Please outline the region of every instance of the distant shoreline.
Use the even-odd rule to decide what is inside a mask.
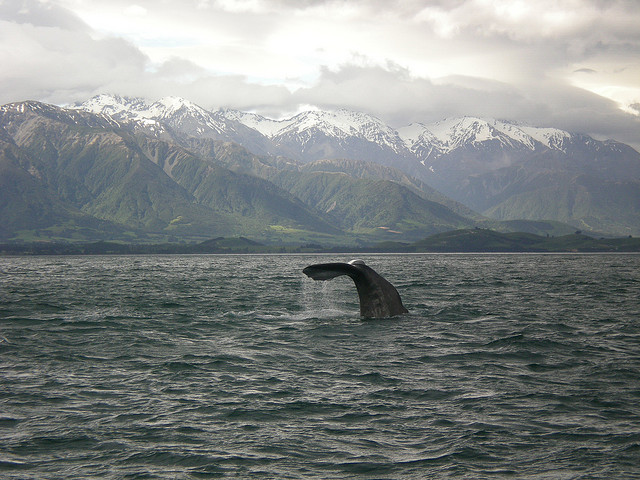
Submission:
[[[103,241],[87,243],[43,242],[13,243],[0,243],[0,256],[37,255],[103,255],[188,254],[265,254],[364,253],[397,253],[401,254],[420,253],[640,253],[640,238],[627,237],[617,238],[595,238],[578,232],[574,234],[555,237],[546,237],[525,233],[503,233],[485,229],[465,229],[436,234],[414,243],[387,242],[364,246],[343,245],[329,247],[315,244],[299,245],[267,245],[242,237],[220,237],[195,244],[177,244],[173,243],[151,244],[131,244]]]

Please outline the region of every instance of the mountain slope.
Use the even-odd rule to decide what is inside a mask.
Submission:
[[[302,113],[279,121],[231,110],[208,111],[183,99],[168,97],[155,102],[102,95],[71,109],[32,102],[8,105],[0,108],[0,138],[13,149],[5,153],[3,182],[20,182],[43,207],[55,207],[47,217],[67,218],[79,214],[162,235],[260,235],[280,229],[332,234],[343,228],[360,233],[401,231],[403,236],[435,231],[454,225],[488,224],[477,212],[513,223],[518,219],[540,220],[538,227],[558,221],[570,222],[576,228],[634,235],[640,233],[637,209],[640,187],[640,154],[626,145],[611,141],[603,142],[551,128],[535,128],[501,121],[468,117],[427,124],[416,124],[396,130],[369,115],[347,111]],[[26,198],[15,189],[2,208],[7,219],[26,205]]]
[[[371,121],[379,135],[364,135],[357,116],[341,117],[341,122],[329,122],[333,115],[323,112],[308,112],[286,120],[276,122],[249,114],[236,113],[233,118],[260,131],[275,142],[290,149],[294,158],[305,161],[320,159],[337,159],[366,160],[397,168],[421,180],[447,197],[464,204],[470,209],[498,219],[519,218],[568,222],[579,228],[590,228],[617,234],[640,233],[640,227],[634,207],[640,179],[640,154],[628,146],[614,141],[598,141],[585,135],[575,134],[554,128],[525,126],[503,121],[470,117],[448,119],[430,124],[413,124],[394,131]],[[589,179],[582,182],[579,188],[583,195],[574,195],[577,204],[570,208],[555,204],[559,195],[549,195],[549,190],[560,191],[567,188],[571,179],[585,176]],[[578,205],[584,199],[588,204]]]
[[[371,179],[356,179],[343,173],[313,172],[283,172],[280,178],[273,180],[325,216],[330,218],[343,229],[358,234],[367,234],[385,238],[390,236],[411,239],[421,238],[432,233],[474,225],[474,221],[458,215],[443,205],[424,199],[406,187],[392,181]]]
[[[21,152],[13,144],[0,140],[0,209],[0,239],[10,238],[18,232],[32,231],[35,236],[27,235],[27,239],[37,238],[41,235],[62,238],[70,236],[79,240],[88,239],[104,238],[109,231],[112,236],[122,232],[113,224],[98,220],[59,200],[57,196],[41,185],[34,171],[30,172],[20,166],[27,163]]]
[[[584,230],[599,232],[613,232],[624,235],[638,233],[633,227],[640,225],[640,181],[617,181],[596,179],[592,176],[583,175],[561,178],[555,173],[552,178],[536,179],[541,183],[538,188],[523,188],[522,193],[516,193],[490,208],[487,212],[490,217],[502,220],[552,218],[573,224]],[[527,181],[533,182],[534,178]]]
[[[231,215],[247,226],[247,231],[263,230],[272,227],[285,227],[338,235],[341,231],[310,211],[303,203],[272,183],[259,178],[233,172],[214,163],[195,158],[192,158],[181,162],[172,169],[172,177],[192,194],[200,204],[208,206],[216,211]]]
[[[427,193],[420,191],[419,187],[432,192],[429,187],[395,170],[366,162],[323,162],[300,164],[279,158],[255,156],[236,144],[193,140],[192,144],[210,163],[222,165],[235,172],[249,174],[269,181],[265,185],[274,184],[300,201],[308,208],[312,209],[318,214],[317,229],[329,232],[324,225],[333,224],[348,232],[380,234],[405,224],[403,234],[417,235],[421,232],[441,231],[445,226],[455,228],[457,224],[470,225],[474,223],[442,205],[426,201]],[[387,195],[390,200],[393,196],[392,191],[404,198],[404,203],[416,203],[399,208],[392,202],[381,200],[380,195]],[[337,170],[346,170],[340,175],[325,171],[331,165]],[[435,214],[424,214],[427,203]],[[382,190],[375,183],[379,180],[388,180],[379,184],[386,186]],[[220,187],[199,189],[205,191],[218,191]],[[203,175],[190,175],[200,179]],[[342,206],[330,208],[334,203]],[[268,190],[264,185],[260,190]],[[335,199],[336,190],[340,192]]]
[[[447,197],[425,183],[397,169],[370,162],[355,160],[334,159],[332,160],[326,159],[307,163],[300,166],[300,172],[313,172],[344,173],[354,178],[385,180],[391,181],[406,187],[424,199],[444,205],[455,213],[464,217],[480,220],[482,216],[462,204]]]
[[[451,198],[447,205],[464,204],[468,210],[499,218],[522,217],[535,220],[551,220],[569,222],[580,229],[588,225],[606,225],[610,233],[640,233],[635,214],[625,198],[635,198],[636,181],[640,181],[640,153],[625,145],[612,141],[598,141],[588,136],[567,132],[556,128],[527,126],[498,120],[473,117],[451,118],[429,124],[416,123],[395,130],[371,115],[343,110],[332,111],[307,111],[282,120],[273,120],[255,114],[226,109],[210,113],[184,100],[172,98],[151,104],[129,99],[127,108],[84,106],[103,113],[128,110],[130,118],[155,119],[181,145],[191,148],[195,139],[205,138],[236,142],[258,155],[282,156],[304,163],[326,160],[359,160],[395,168],[423,182],[441,194],[439,201]],[[593,203],[603,198],[598,192],[623,182],[620,198],[610,200],[619,207],[613,209],[594,205],[568,209],[554,206],[556,196],[548,194],[549,188],[557,190],[564,188],[559,182],[584,175],[591,177],[580,188],[594,190],[576,199],[590,198]],[[254,162],[257,175],[265,178],[270,173]],[[534,207],[528,212],[522,199],[523,194]],[[552,184],[542,185],[541,178],[546,178]],[[541,219],[540,214],[555,216]]]
[[[74,109],[86,111],[99,115],[106,115],[118,122],[129,123],[136,129],[145,133],[181,144],[187,138],[209,139],[239,143],[259,154],[266,154],[274,150],[269,140],[261,134],[239,122],[227,117],[220,112],[210,112],[187,100],[176,97],[165,97],[155,102],[151,103],[139,98],[132,98],[110,95],[99,95],[83,103],[73,106]]]
[[[220,228],[222,232],[231,222],[208,209],[194,204],[190,195],[172,180],[140,151],[133,137],[118,128],[110,121],[86,113],[69,111],[36,103],[6,105],[0,113],[0,119],[24,155],[21,167],[32,173],[46,189],[54,193],[59,200],[89,215],[133,228],[140,228],[155,232],[168,232],[174,229],[178,218],[185,220],[181,230],[202,233]]]
[[[79,111],[67,110],[32,102],[4,106],[0,111],[0,122],[6,137],[20,153],[12,162],[4,161],[3,181],[14,181],[17,174],[32,190],[31,198],[42,198],[39,204],[58,205],[61,212],[66,213],[58,220],[63,222],[67,211],[82,211],[85,215],[117,223],[124,226],[167,235],[215,236],[254,233],[273,225],[336,233],[337,229],[320,219],[298,200],[268,182],[256,178],[235,174],[222,167],[210,164],[179,146],[141,132],[134,134],[131,129],[122,128],[112,119]],[[2,223],[18,225],[10,221],[11,212],[18,212],[28,204],[23,197],[12,195],[3,210]],[[33,213],[24,227],[36,228],[40,222]],[[198,176],[189,178],[189,172]]]
[[[466,215],[479,219],[477,214],[448,199],[421,182],[397,170],[368,162],[348,160],[325,160],[301,164],[280,158],[255,156],[236,144],[192,140],[193,148],[202,153],[203,157],[234,171],[260,177],[276,184],[303,202],[331,223],[349,232],[389,233],[402,225],[402,234],[414,237],[422,232],[440,231],[444,228],[454,228],[458,225],[470,225],[475,224]],[[396,203],[391,200],[395,197],[404,199]],[[447,204],[441,206],[440,200]]]

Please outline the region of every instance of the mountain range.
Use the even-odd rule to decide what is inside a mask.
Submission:
[[[466,117],[429,124],[413,124],[396,130],[368,114],[346,111],[307,111],[280,121],[230,109],[209,111],[181,98],[170,97],[154,102],[102,94],[76,106],[62,107],[32,101],[9,104],[0,108],[0,238],[9,240],[42,238],[81,239],[195,240],[219,236],[242,235],[268,242],[342,242],[360,244],[387,239],[414,241],[436,232],[478,226],[554,235],[578,229],[619,235],[640,234],[640,155],[629,146],[550,128],[528,127],[502,121]]]
[[[598,141],[586,135],[571,133],[555,128],[526,126],[498,120],[468,117],[448,119],[428,124],[418,123],[394,129],[371,115],[343,110],[334,112],[309,111],[281,120],[274,120],[250,113],[227,109],[209,112],[181,99],[168,97],[152,103],[109,96],[98,96],[78,107],[92,112],[114,114],[116,109],[120,120],[142,119],[170,126],[176,134],[194,136],[194,125],[199,125],[196,136],[236,142],[258,155],[283,156],[303,163],[324,159],[350,159],[377,163],[403,171],[448,197],[490,218],[501,220],[554,220],[564,222],[585,230],[618,234],[637,234],[640,229],[640,154],[629,146],[612,140]]]

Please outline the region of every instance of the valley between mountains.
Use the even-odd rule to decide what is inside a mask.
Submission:
[[[555,236],[579,230],[600,235],[640,235],[640,154],[627,145],[551,128],[529,127],[496,120],[465,117],[428,124],[415,124],[395,129],[367,114],[343,110],[334,112],[308,111],[280,121],[229,109],[209,111],[180,98],[165,98],[155,102],[102,95],[77,105],[62,107],[31,101],[0,106],[0,241],[9,242],[52,240],[75,242],[102,240],[133,242],[197,242],[208,238],[242,236],[269,244],[367,245],[383,241],[413,242],[439,232],[478,227]]]

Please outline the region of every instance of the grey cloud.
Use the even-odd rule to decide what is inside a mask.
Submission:
[[[142,74],[147,63],[146,57],[137,49],[127,42],[120,39],[95,40],[85,33],[45,27],[5,23],[1,26],[13,39],[14,45],[11,50],[0,51],[0,64],[12,66],[0,70],[0,99],[3,103],[28,99],[42,100],[54,103],[63,103],[77,100],[86,94],[94,91],[112,80],[125,78],[136,79]]]
[[[155,98],[167,95],[180,95],[207,108],[227,107],[254,110],[272,117],[290,113],[307,104],[329,109],[344,107],[374,114],[397,128],[411,122],[429,122],[452,116],[473,115],[514,120],[541,126],[554,126],[640,145],[638,136],[640,117],[623,112],[612,101],[568,84],[558,72],[593,75],[635,62],[640,54],[640,9],[635,2],[603,2],[584,0],[575,15],[575,23],[542,34],[535,18],[528,27],[526,19],[510,23],[499,17],[492,2],[402,0],[394,3],[383,0],[324,0],[317,1],[273,0],[256,3],[268,7],[247,12],[223,11],[211,0],[208,9],[198,9],[203,0],[185,2],[136,1],[148,10],[148,19],[207,29],[224,30],[230,44],[204,46],[223,50],[230,58],[255,60],[272,33],[297,18],[292,11],[308,13],[325,6],[331,14],[343,7],[356,10],[356,23],[337,22],[341,28],[373,26],[382,43],[370,45],[371,51],[353,51],[353,63],[330,68],[318,66],[318,78],[305,77],[306,86],[292,93],[283,86],[256,84],[243,75],[216,75],[186,57],[175,57],[155,66],[137,45],[120,38],[100,38],[72,12],[54,1],[0,1],[0,39],[12,46],[0,50],[0,104],[29,98],[61,104],[80,101],[100,92]],[[447,63],[451,57],[466,67],[473,61],[484,72],[436,78],[414,72],[416,62]],[[450,36],[442,39],[436,29],[450,21]],[[121,12],[132,3],[124,0],[111,0]],[[382,48],[386,53],[375,61],[369,59]],[[281,73],[283,77],[303,74],[293,71]],[[286,59],[289,51],[276,52]],[[433,12],[443,14],[441,23]],[[401,63],[385,62],[384,57]],[[346,52],[353,47],[345,43]]]
[[[99,93],[116,93],[153,99],[168,95],[179,95],[209,108],[224,106],[239,108],[267,108],[274,105],[290,105],[290,93],[285,87],[255,85],[240,76],[212,75],[200,66],[186,59],[174,58],[154,67],[146,56],[133,44],[123,39],[110,37],[95,39],[90,35],[91,30],[82,23],[74,23],[77,18],[61,7],[53,8],[49,4],[33,1],[24,3],[28,8],[12,5],[10,18],[21,21],[0,21],[3,36],[12,39],[13,48],[0,51],[0,64],[11,67],[0,69],[0,104],[30,99],[59,104],[66,104],[83,100]],[[9,8],[2,2],[3,13],[9,12]]]
[[[245,78],[238,76],[210,76],[201,77],[191,82],[171,82],[164,78],[146,78],[144,84],[144,92],[136,93],[137,96],[156,98],[168,95],[177,95],[188,99],[206,108],[213,109],[224,107],[248,110],[258,110],[264,112],[278,112],[290,104],[290,92],[282,86],[266,86],[249,83]]]
[[[39,27],[54,27],[66,30],[79,31],[88,31],[89,27],[76,15],[70,11],[53,3],[44,3],[39,0],[4,0],[0,2],[0,19],[10,22],[21,24],[30,24]]]
[[[155,71],[156,75],[160,78],[180,80],[178,79],[196,78],[206,74],[206,70],[193,62],[182,58],[174,57],[158,66]]]
[[[540,106],[525,97],[509,85],[498,82],[468,77],[451,77],[435,83],[431,80],[412,77],[406,69],[387,70],[381,67],[367,67],[345,66],[338,71],[325,70],[316,85],[296,92],[293,97],[301,103],[308,103],[330,108],[346,107],[365,111],[376,114],[396,126],[401,126],[408,123],[436,121],[448,116],[474,115],[507,118],[506,111],[534,114],[540,110]]]
[[[582,89],[550,79],[520,86],[470,77],[450,77],[435,83],[429,80],[411,77],[408,71],[399,69],[393,71],[378,67],[343,66],[339,71],[324,70],[316,85],[296,92],[292,98],[301,104],[314,104],[324,108],[334,108],[345,107],[370,113],[378,116],[396,128],[412,122],[429,122],[451,117],[468,115],[504,119],[537,126],[553,126],[575,132],[591,134],[601,138],[612,138],[636,145],[640,144],[639,136],[640,118],[622,112],[614,102]]]

